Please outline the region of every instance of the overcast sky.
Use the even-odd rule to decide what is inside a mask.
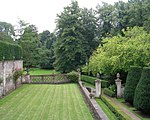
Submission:
[[[2,21],[10,23],[13,25],[16,25],[18,20],[18,18],[22,20],[24,20],[29,23],[32,24],[36,25],[37,29],[38,27],[39,32],[41,32],[44,30],[50,30],[52,33],[55,28],[55,24],[56,14],[58,14],[64,10],[62,9],[71,3],[71,0],[0,0],[0,21]],[[79,4],[80,7],[95,8],[97,4],[101,4],[101,1],[103,1],[112,4],[115,2],[119,1],[120,0],[77,0]],[[126,2],[129,0],[122,0]]]

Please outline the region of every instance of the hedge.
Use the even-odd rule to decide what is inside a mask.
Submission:
[[[81,81],[83,81],[89,83],[93,85],[95,85],[95,80],[98,78],[94,77],[91,77],[86,75],[82,75],[81,77]],[[101,80],[102,86],[102,88],[106,88],[110,86],[108,85],[110,85],[108,81],[104,80]]]
[[[67,77],[71,82],[76,83],[77,83],[79,78],[78,73],[73,71],[74,72],[67,73]]]
[[[0,41],[0,61],[3,60],[18,60],[22,58],[22,49],[19,45],[7,43],[7,42]]]
[[[110,96],[111,97],[115,97],[115,92],[112,91],[108,88],[104,88],[103,94],[104,93],[106,95]]]
[[[150,67],[147,67],[143,68],[143,69],[140,80],[136,88],[135,93],[134,101],[133,104],[134,102],[134,107],[141,111],[145,113],[149,113],[150,115]]]
[[[111,100],[106,97],[107,96],[102,95],[101,98],[102,100],[108,107],[115,115],[118,119],[119,120],[131,120],[131,118],[120,109],[118,105],[117,107],[116,104],[114,104]]]
[[[142,68],[138,66],[132,66],[128,72],[128,73],[125,86],[124,97],[125,101],[130,102],[132,105],[133,103],[135,90],[137,85],[139,81],[141,76]]]

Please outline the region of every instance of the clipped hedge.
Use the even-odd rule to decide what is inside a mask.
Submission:
[[[111,97],[115,97],[115,92],[112,91],[108,88],[104,88],[103,92],[106,96],[107,95]]]
[[[137,86],[135,91],[135,95],[133,105],[134,103],[134,107],[141,111],[145,113],[149,113],[150,115],[150,67],[147,67],[143,68],[143,69],[140,80]]]
[[[71,72],[67,74],[67,77],[71,82],[76,83],[77,83],[79,78],[78,73],[73,71],[74,72]]]
[[[7,42],[0,41],[0,61],[3,60],[20,60],[22,57],[22,49],[19,45],[7,43]]]
[[[93,85],[95,85],[95,80],[98,78],[94,77],[91,77],[86,75],[82,75],[81,78],[82,81],[89,83]],[[106,88],[110,86],[108,85],[110,85],[108,81],[105,80],[101,80],[102,86],[102,88]]]
[[[125,87],[124,93],[124,97],[125,101],[130,102],[132,105],[133,103],[135,90],[137,85],[139,81],[141,76],[142,68],[138,66],[131,66],[127,76]]]
[[[120,106],[116,106],[116,104],[114,104],[111,100],[106,97],[106,96],[103,95],[102,94],[101,99],[108,107],[115,115],[118,119],[119,120],[131,120],[131,119],[128,115],[123,112],[122,111],[119,107]]]

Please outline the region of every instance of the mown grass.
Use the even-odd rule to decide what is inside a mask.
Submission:
[[[30,84],[32,85],[24,85],[20,88],[13,92],[11,94],[0,100],[0,120],[93,120],[92,115],[91,115],[89,110],[84,101],[77,84],[50,85],[44,84],[46,85],[34,85]]]
[[[102,100],[97,98],[96,100],[99,105],[105,113],[110,120],[117,120],[117,118],[114,114],[107,106]]]
[[[42,75],[55,74],[59,74],[59,72],[57,72],[54,70],[50,70],[37,68],[30,68],[29,72],[31,76],[32,75]],[[26,72],[23,73],[26,74]]]

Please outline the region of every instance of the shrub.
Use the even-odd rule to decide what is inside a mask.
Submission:
[[[67,74],[67,77],[71,82],[76,83],[77,83],[79,78],[78,73],[73,71],[74,72],[71,72]]]
[[[139,81],[141,76],[142,68],[137,66],[133,66],[131,67],[130,68],[130,69],[128,73],[126,82],[125,86],[124,97],[125,101],[130,102],[132,105],[133,103],[135,90],[137,85]]]
[[[112,91],[108,88],[104,88],[103,94],[104,93],[106,95],[110,96],[111,97],[115,97],[115,92]]]
[[[7,43],[7,42],[0,41],[0,60],[4,60],[2,59],[9,60],[15,60],[13,59],[17,60],[21,59],[22,55],[22,49],[19,45]]]
[[[15,84],[16,82],[21,75],[22,77],[23,71],[20,69],[16,69],[13,75],[13,80]]]
[[[94,77],[91,77],[86,75],[82,75],[81,78],[82,81],[89,83],[93,85],[95,85],[95,80],[98,78]],[[102,88],[106,88],[110,85],[108,81],[104,80],[101,80],[102,84]]]
[[[150,67],[147,67],[143,68],[143,69],[140,80],[136,88],[135,93],[134,102],[134,106],[139,110],[140,110],[145,113],[150,113]]]
[[[102,95],[101,98],[102,100],[108,107],[115,115],[119,120],[131,120],[131,118],[123,112],[121,110],[117,105],[116,107],[116,103],[115,105],[111,100],[106,97],[107,96]]]

